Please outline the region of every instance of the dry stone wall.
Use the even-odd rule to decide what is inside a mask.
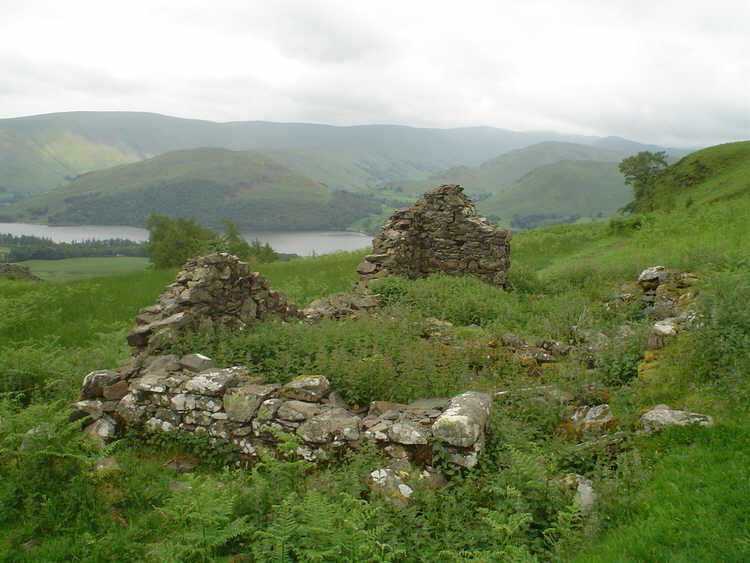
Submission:
[[[432,458],[432,442],[440,441],[454,463],[469,468],[473,467],[483,446],[491,408],[491,399],[488,393],[467,392],[450,399],[425,399],[408,405],[375,401],[366,412],[352,411],[331,387],[327,378],[317,375],[303,375],[284,385],[268,383],[249,375],[246,367],[214,368],[211,360],[199,354],[191,354],[181,358],[171,355],[135,357],[121,369],[90,372],[84,379],[82,399],[72,405],[79,417],[87,419],[87,432],[102,439],[114,437],[125,426],[161,431],[203,433],[212,438],[230,441],[243,456],[254,457],[258,445],[270,446],[276,442],[275,430],[295,434],[303,444],[297,454],[307,458],[324,458],[330,449],[352,445],[362,440],[372,440],[388,450],[394,458],[411,460],[423,464]]]
[[[167,285],[155,304],[141,309],[136,319],[136,326],[128,335],[128,343],[139,351],[147,350],[150,343],[158,341],[159,336],[169,332],[196,326],[203,319],[231,326],[242,326],[255,320],[261,320],[269,316],[275,316],[284,319],[302,317],[295,305],[287,300],[282,293],[271,289],[267,280],[259,273],[250,271],[249,265],[235,256],[224,253],[216,253],[189,260],[177,275],[174,282]]]
[[[458,185],[444,185],[426,192],[410,209],[395,211],[373,241],[373,254],[367,256],[357,269],[361,277],[357,285],[361,288],[370,280],[394,274],[413,279],[440,272],[452,275],[473,275],[491,284],[504,286],[510,265],[510,233],[477,214],[475,206]]]

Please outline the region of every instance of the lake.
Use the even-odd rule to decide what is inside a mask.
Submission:
[[[371,245],[372,237],[361,233],[342,231],[254,231],[242,233],[249,242],[257,238],[263,243],[268,242],[274,250],[281,253],[296,254],[303,256],[319,255],[340,251],[348,251],[361,249]],[[136,227],[97,225],[63,226],[54,226],[20,223],[0,223],[0,234],[29,235],[48,238],[56,242],[69,242],[93,239],[98,240],[114,238],[120,238],[138,241],[148,241],[148,230]]]

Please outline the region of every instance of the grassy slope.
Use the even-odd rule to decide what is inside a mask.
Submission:
[[[135,257],[93,257],[91,258],[74,258],[58,260],[32,260],[23,262],[23,265],[31,269],[34,274],[46,281],[63,282],[94,277],[113,276],[143,271],[147,268],[149,263],[147,258]]]
[[[522,133],[486,127],[445,130],[382,125],[343,127],[296,123],[244,122],[219,123],[134,112],[69,112],[0,120],[0,184],[15,192],[38,193],[54,189],[67,180],[81,173],[172,151],[203,147],[218,147],[236,150],[269,149],[292,149],[282,160],[300,173],[336,187],[335,181],[352,183],[349,187],[365,187],[372,177],[385,182],[400,177],[419,178],[449,166],[474,165],[503,152],[545,140],[559,140],[589,142],[595,139],[552,133]],[[315,159],[315,152],[326,152],[324,160],[348,172],[325,170]]]
[[[431,188],[441,184],[460,184],[471,194],[494,194],[507,188],[533,170],[539,167],[564,161],[573,161],[578,160],[608,162],[618,162],[627,154],[581,144],[558,142],[544,142],[513,150],[485,162],[478,167],[457,167],[446,170],[421,181],[411,181],[391,182],[384,187],[389,191],[394,191],[400,188],[403,193],[418,195]]]
[[[222,149],[195,149],[169,153],[140,162],[82,175],[67,186],[49,194],[23,201],[7,209],[18,220],[66,223],[143,225],[151,212],[194,218],[215,227],[223,217],[232,220],[244,228],[310,229],[334,227],[343,228],[356,219],[370,212],[379,210],[380,206],[359,196],[335,195],[332,189],[302,176],[261,154],[250,151],[239,152]]]
[[[613,368],[605,364],[590,372],[567,362],[541,376],[572,392],[579,401],[600,401],[605,389],[622,431],[632,431],[641,409],[661,402],[715,415],[714,428],[673,430],[653,437],[632,436],[631,448],[613,459],[605,450],[590,458],[555,435],[560,408],[537,397],[511,399],[495,408],[492,438],[478,470],[435,495],[419,493],[415,507],[395,510],[368,498],[363,479],[379,462],[371,451],[318,469],[302,462],[266,462],[250,477],[244,472],[217,472],[205,464],[195,477],[181,476],[163,465],[176,455],[172,445],[151,448],[126,441],[113,450],[124,473],[92,478],[87,470],[94,457],[77,439],[77,428],[67,432],[60,406],[73,399],[86,370],[118,365],[129,355],[122,341],[137,307],[150,303],[175,272],[153,272],[47,287],[27,282],[0,282],[0,379],[38,386],[37,401],[25,409],[6,401],[0,404],[0,494],[2,498],[0,549],[6,559],[158,559],[165,549],[192,546],[209,560],[254,551],[258,560],[285,560],[286,549],[330,549],[324,560],[359,559],[341,548],[375,537],[382,551],[358,558],[380,560],[400,549],[392,560],[521,560],[529,550],[543,560],[612,561],[743,561],[750,557],[748,467],[750,412],[749,359],[750,239],[747,235],[750,196],[737,194],[747,185],[747,159],[743,157],[721,170],[722,186],[709,179],[675,195],[671,211],[606,223],[555,226],[515,236],[509,290],[501,291],[470,279],[437,278],[411,283],[394,281],[388,293],[397,308],[379,319],[324,324],[318,327],[267,323],[246,334],[200,337],[191,344],[222,362],[246,357],[267,376],[289,378],[301,372],[329,374],[347,396],[414,397],[430,386],[449,391],[460,385],[520,387],[539,384],[492,355],[490,343],[508,330],[528,337],[565,338],[572,324],[613,332],[625,319],[637,327],[648,322],[601,305],[620,283],[633,280],[642,268],[657,264],[694,271],[701,277],[699,301],[705,317],[701,327],[672,341],[648,384],[629,379],[608,383]],[[358,255],[346,254],[261,267],[275,286],[302,301],[348,287]],[[570,506],[549,485],[566,470],[593,477],[599,495],[598,508],[583,529],[564,517]],[[433,346],[421,336],[422,317],[435,316],[455,322],[456,346]],[[15,453],[28,428],[41,424],[50,435],[27,454]],[[241,515],[250,526],[232,541],[230,522]],[[702,154],[720,159],[737,147],[731,145]],[[189,498],[169,486],[170,480],[188,483]],[[532,525],[518,525],[518,513],[531,514]],[[220,505],[223,490],[236,500]]]
[[[533,228],[550,224],[575,221],[579,218],[592,219],[611,216],[630,200],[630,189],[626,186],[615,162],[594,162],[581,160],[577,161],[565,161],[538,167],[516,182],[512,187],[492,195],[489,199],[479,202],[478,209],[481,213],[491,216],[500,223],[526,228]],[[517,225],[513,221],[514,215],[520,217]]]

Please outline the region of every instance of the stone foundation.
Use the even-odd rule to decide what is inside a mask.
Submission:
[[[469,468],[473,467],[483,446],[491,409],[491,397],[487,393],[467,392],[450,399],[423,399],[408,405],[374,401],[366,412],[352,411],[338,394],[332,391],[328,379],[318,375],[303,375],[284,385],[264,383],[260,379],[248,376],[247,367],[216,369],[208,357],[192,354],[181,358],[173,355],[138,357],[120,370],[103,370],[90,373],[84,379],[82,399],[72,405],[81,418],[88,417],[87,432],[106,440],[113,437],[125,426],[161,431],[178,431],[205,434],[210,437],[231,442],[242,456],[254,458],[256,446],[273,446],[277,440],[275,430],[295,434],[303,444],[297,453],[308,459],[325,458],[331,449],[349,446],[363,440],[373,440],[397,459],[407,459],[422,465],[431,462],[433,442],[440,442],[454,463]]]

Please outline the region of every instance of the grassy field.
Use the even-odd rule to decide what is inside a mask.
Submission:
[[[146,269],[149,263],[147,258],[133,257],[101,257],[97,258],[76,258],[57,260],[32,260],[21,263],[26,266],[36,275],[46,281],[63,282],[94,277],[118,275],[142,271]]]
[[[436,492],[418,488],[413,506],[398,509],[371,495],[364,483],[368,473],[386,462],[370,445],[323,463],[266,456],[250,471],[226,466],[219,445],[206,449],[175,437],[142,440],[131,434],[107,448],[124,471],[95,476],[89,470],[99,455],[67,419],[66,405],[75,399],[86,371],[120,366],[130,354],[124,338],[139,307],[153,302],[175,271],[149,271],[56,284],[0,280],[0,560],[161,561],[747,561],[750,557],[750,355],[750,239],[747,235],[750,197],[741,193],[747,183],[745,159],[722,165],[720,175],[673,193],[670,209],[598,223],[559,226],[521,233],[512,240],[512,267],[505,291],[469,278],[436,277],[412,282],[394,277],[377,286],[384,307],[379,316],[317,324],[266,322],[241,333],[209,328],[170,342],[172,352],[205,352],[220,366],[242,363],[268,381],[287,381],[301,373],[324,373],[351,404],[364,405],[372,399],[408,400],[468,389],[511,389],[550,383],[571,394],[578,405],[610,404],[625,440],[621,446],[580,449],[559,430],[567,414],[563,405],[544,395],[517,394],[496,401],[489,439],[478,468],[470,472],[448,471],[450,485]],[[702,322],[669,342],[647,381],[636,377],[650,323],[639,307],[605,307],[621,284],[634,281],[641,269],[655,264],[692,271],[700,277],[697,305]],[[279,288],[299,303],[352,287],[360,252],[257,266]],[[509,330],[528,339],[570,339],[571,327],[610,335],[592,369],[571,358],[531,376],[496,341]],[[713,415],[716,422],[712,428],[681,428],[646,437],[636,431],[640,412],[659,403]],[[570,471],[590,477],[599,498],[586,518],[559,478]],[[428,316],[453,322],[446,341],[425,337]],[[183,475],[165,465],[174,458],[196,460],[196,473]]]

